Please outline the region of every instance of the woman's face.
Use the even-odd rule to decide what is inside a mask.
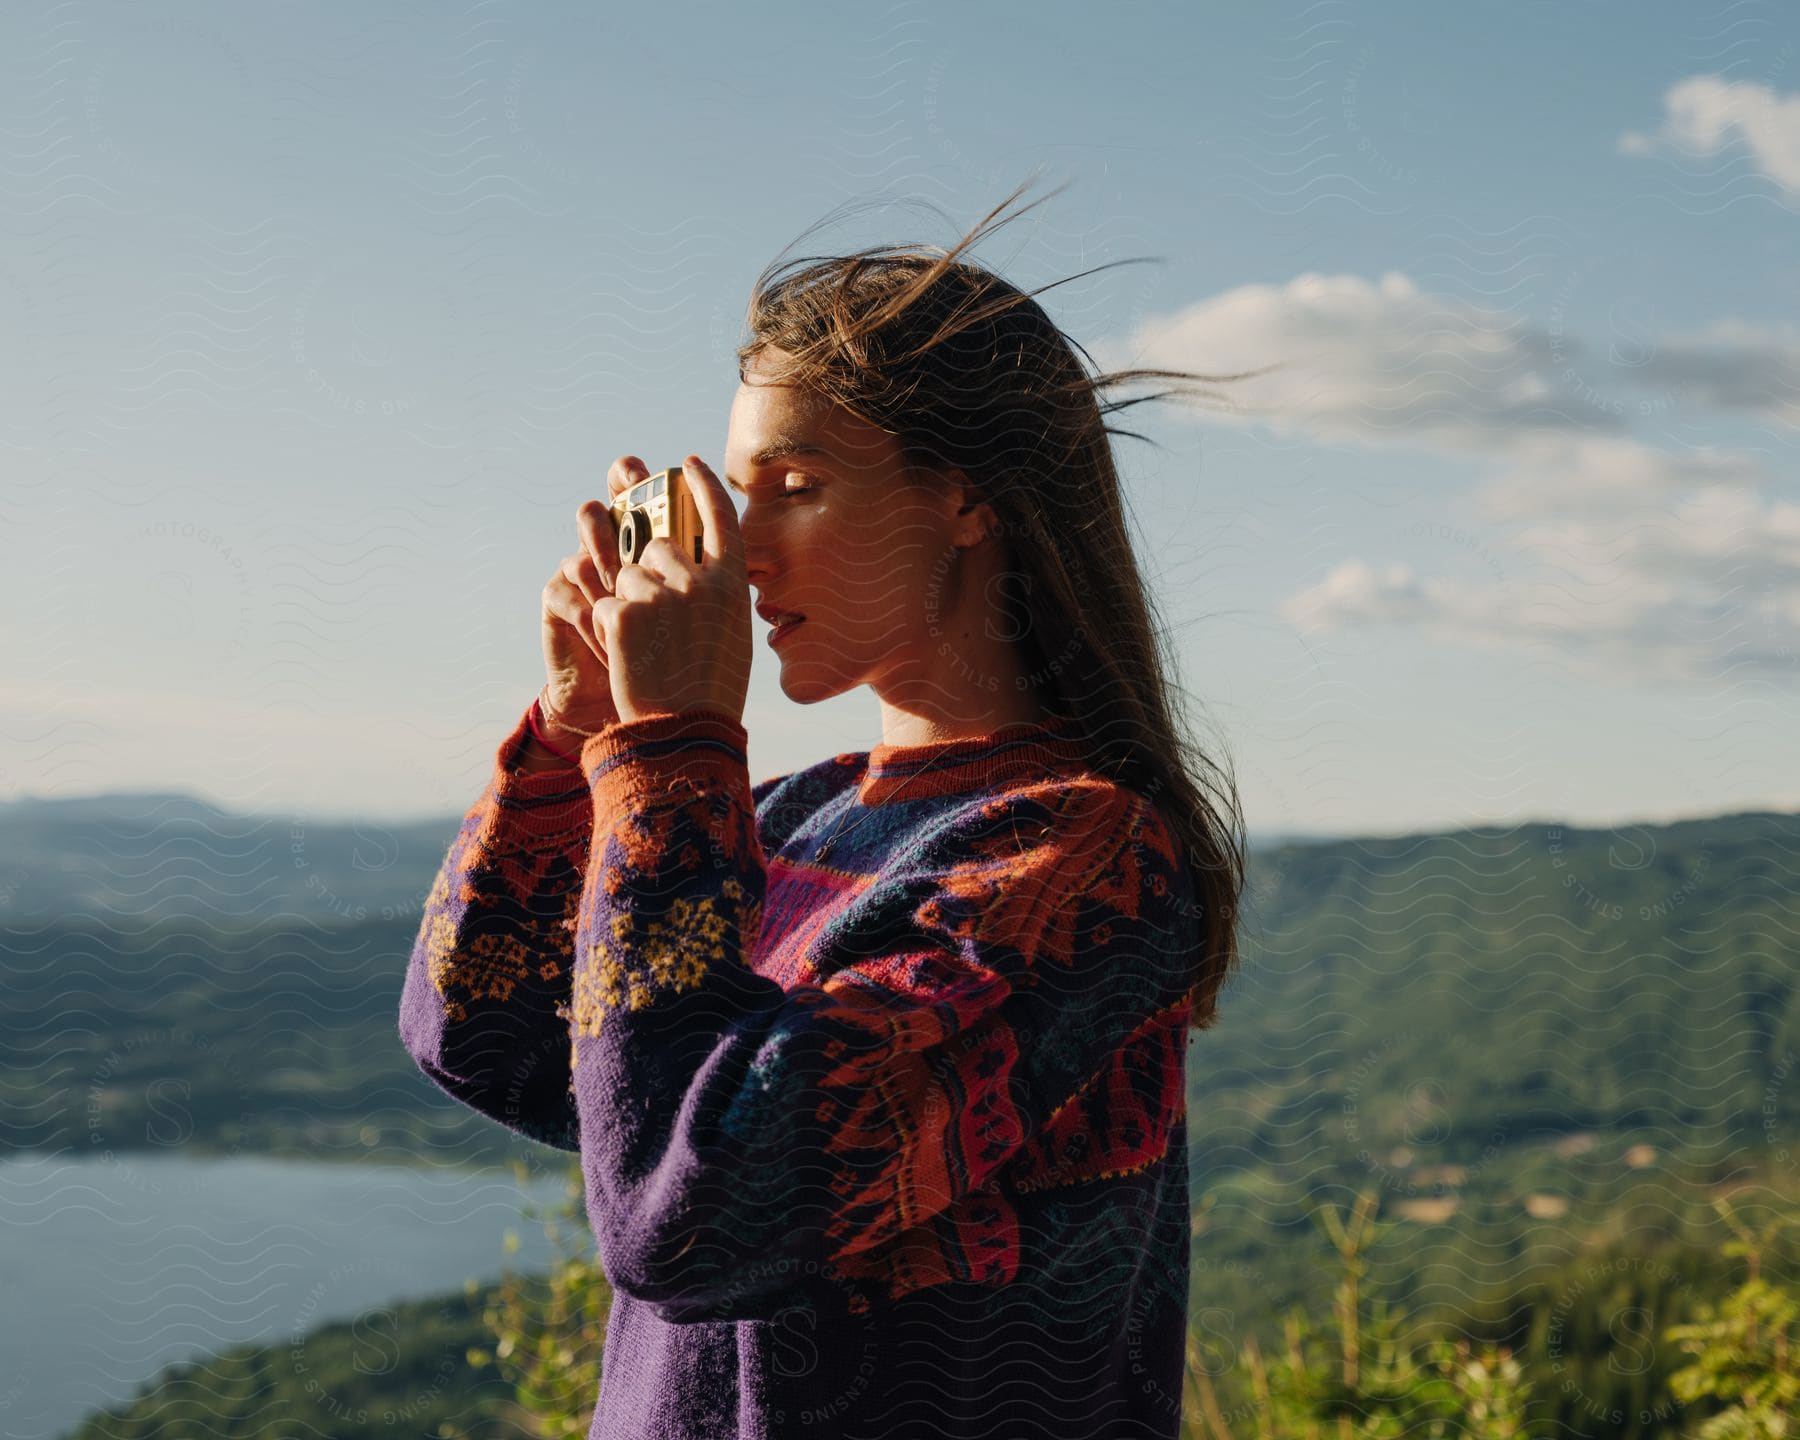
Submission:
[[[799,623],[772,630],[784,694],[799,703],[815,703],[866,683],[878,688],[911,680],[929,667],[945,609],[957,537],[979,522],[961,512],[961,494],[954,485],[931,490],[907,477],[892,436],[840,407],[794,387],[768,385],[764,368],[753,364],[733,399],[725,461],[726,482],[746,498],[740,512],[748,579],[757,592],[758,610],[801,616]]]

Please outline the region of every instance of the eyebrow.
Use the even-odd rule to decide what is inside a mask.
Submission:
[[[835,460],[831,451],[820,445],[794,437],[777,437],[777,439],[754,454],[749,461],[752,468],[759,468],[791,455],[814,454]],[[747,493],[741,483],[728,475],[724,481],[730,488],[741,494]]]

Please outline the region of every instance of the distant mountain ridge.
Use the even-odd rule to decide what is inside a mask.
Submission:
[[[85,916],[145,922],[188,917],[237,928],[293,915],[358,920],[414,913],[460,823],[461,814],[398,823],[364,820],[317,822],[225,811],[187,793],[144,791],[67,798],[28,797],[0,803],[0,920],[39,922]],[[1651,833],[1781,813],[1752,811],[1652,826],[1579,827],[1548,819],[1448,832],[1475,837],[1559,832],[1573,845],[1581,835]],[[1435,832],[1375,837],[1251,831],[1250,850],[1266,855],[1291,847],[1386,845],[1442,837]]]
[[[1249,1175],[1294,1197],[1375,1174],[1410,1187],[1466,1171],[1468,1187],[1509,1190],[1540,1147],[1590,1134],[1602,1171],[1622,1155],[1704,1148],[1712,1155],[1792,1143],[1800,1129],[1800,814],[1753,813],[1590,831],[1551,823],[1253,848],[1240,927],[1243,962],[1222,996],[1219,1025],[1194,1039],[1189,1058],[1189,1139],[1196,1172]],[[23,1148],[150,1143],[172,1086],[180,1088],[195,1142],[344,1153],[431,1133],[469,1143],[502,1139],[422,1081],[395,1035],[398,998],[422,903],[454,832],[455,817],[407,826],[315,825],[194,811],[191,800],[137,796],[115,812],[94,801],[0,807],[0,946],[8,971],[0,1047],[19,1062],[0,1072],[0,1140]],[[1563,1182],[1559,1151],[1545,1174],[1519,1180],[1534,1191]]]
[[[255,816],[225,811],[185,793],[124,792],[68,799],[26,798],[0,804],[0,921],[49,923],[82,917],[143,924],[182,918],[234,930],[295,917],[352,921],[414,914],[454,835],[461,815],[391,825],[374,822],[311,823],[283,815]]]

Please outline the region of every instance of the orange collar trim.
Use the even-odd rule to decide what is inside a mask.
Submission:
[[[1017,779],[1086,768],[1085,750],[1072,736],[1068,722],[1059,717],[1047,721],[1011,723],[983,736],[912,745],[877,745],[867,753],[865,773],[858,785],[857,800],[866,805],[975,792]]]

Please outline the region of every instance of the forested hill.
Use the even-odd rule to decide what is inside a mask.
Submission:
[[[1385,1165],[1402,1150],[1416,1163],[1456,1164],[1568,1135],[1612,1135],[1633,1145],[1741,1147],[1800,1137],[1800,1079],[1782,1066],[1800,1046],[1794,991],[1800,953],[1800,815],[1751,813],[1599,832],[1543,822],[1506,829],[1281,844],[1253,850],[1242,967],[1215,1027],[1190,1047],[1190,1129],[1197,1172],[1256,1168],[1309,1184],[1326,1167]],[[0,808],[0,932],[10,979],[0,1038],[23,1062],[7,1073],[0,1139],[41,1149],[86,1141],[84,1113],[98,1103],[106,1135],[134,1144],[159,1077],[189,1084],[193,1143],[359,1153],[409,1139],[477,1134],[413,1073],[394,1031],[398,991],[420,904],[458,821],[324,827],[220,814],[183,797],[144,796],[118,802],[21,802]],[[125,1043],[133,1032],[197,1035],[201,1044]]]
[[[1800,1121],[1800,1076],[1782,1073],[1783,1058],[1800,1050],[1800,814],[1750,813],[1615,830],[1582,830],[1553,823],[1274,848],[1254,858],[1243,971],[1218,1026],[1190,1051],[1190,1078],[1213,1163],[1302,1163],[1320,1147],[1385,1154],[1404,1148],[1463,1164],[1523,1143],[1608,1130],[1636,1145],[1739,1148],[1795,1134]]]
[[[282,922],[297,924],[413,915],[460,822],[461,815],[397,824],[362,821],[324,824],[277,815],[251,816],[221,811],[188,795],[132,792],[70,800],[29,799],[0,804],[0,923],[57,922],[74,917],[113,919],[133,929],[176,918],[197,919],[228,932]]]

